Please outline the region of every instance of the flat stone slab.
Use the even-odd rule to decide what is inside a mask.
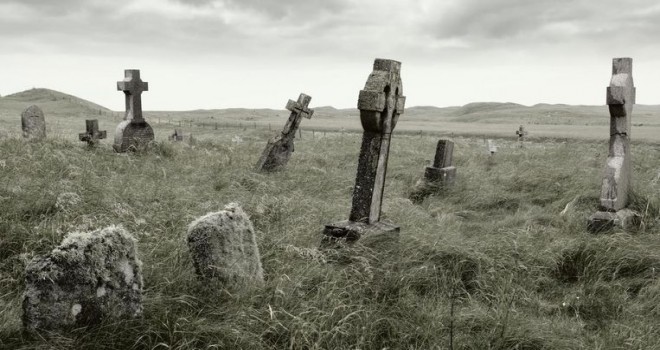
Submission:
[[[398,241],[400,233],[400,227],[388,222],[380,221],[369,224],[361,222],[346,221],[342,221],[337,223],[325,225],[323,233],[325,236],[322,244],[328,244],[337,240],[344,240],[349,243],[360,240],[360,243],[369,246],[382,242]]]
[[[598,233],[610,230],[611,229],[618,228],[626,230],[639,228],[641,224],[641,215],[633,210],[627,209],[623,209],[615,212],[603,211],[598,211],[589,218],[587,228],[590,233]]]

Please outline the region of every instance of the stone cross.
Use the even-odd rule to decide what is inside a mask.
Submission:
[[[128,150],[137,150],[146,147],[150,142],[154,140],[154,133],[152,128],[145,120],[142,113],[142,108],[141,93],[148,90],[148,83],[141,80],[139,70],[125,70],[125,80],[117,82],[117,90],[124,92],[125,96],[126,113],[123,121],[117,126],[113,148],[118,152],[125,152]]]
[[[631,116],[636,94],[632,76],[632,58],[614,58],[612,65],[612,77],[606,93],[606,101],[609,108],[610,118],[610,131],[609,152],[602,182],[599,207],[600,211],[590,218],[588,228],[593,232],[599,231],[606,227],[610,227],[617,222],[624,226],[626,222],[634,221],[638,215],[629,213],[623,214],[627,205],[631,188],[632,166],[630,147],[631,123]]]
[[[106,131],[99,131],[98,124],[98,120],[94,119],[95,120],[86,120],[86,133],[79,133],[79,141],[87,142],[89,146],[93,146],[97,144],[100,139],[104,139],[108,136]]]
[[[294,149],[294,138],[303,117],[310,119],[315,111],[307,106],[311,101],[311,97],[305,94],[301,93],[297,101],[289,100],[286,106],[287,110],[291,111],[290,116],[280,135],[269,140],[256,166],[256,171],[272,171],[277,170],[283,167],[287,164]]]
[[[380,220],[388,158],[390,149],[391,136],[400,115],[404,113],[405,98],[403,94],[402,83],[400,75],[401,63],[397,61],[384,59],[375,59],[373,70],[368,79],[363,90],[359,92],[358,106],[362,126],[364,130],[358,165],[356,180],[353,192],[352,206],[348,221],[342,222],[325,226],[324,234],[332,239],[343,238],[349,241],[354,241],[367,234],[371,236],[381,236],[387,233],[399,233],[399,227]]]
[[[46,130],[45,119],[43,111],[36,105],[32,105],[25,110],[21,115],[22,134],[24,138],[32,139],[37,140],[43,140],[46,136]]]
[[[437,145],[434,163],[432,167],[427,167],[425,171],[425,178],[429,183],[443,185],[450,185],[454,180],[456,172],[456,168],[452,166],[454,142],[447,140],[439,140]]]

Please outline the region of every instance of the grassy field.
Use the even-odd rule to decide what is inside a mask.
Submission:
[[[482,137],[454,135],[457,182],[453,188],[415,205],[408,196],[434,151],[438,135],[394,132],[383,210],[386,219],[402,226],[397,250],[384,252],[357,246],[336,250],[318,250],[323,225],[348,218],[361,135],[335,132],[304,133],[285,171],[263,175],[252,171],[268,137],[277,131],[259,127],[227,128],[192,127],[199,142],[173,144],[163,140],[174,125],[153,122],[159,140],[150,151],[140,154],[114,154],[107,139],[96,149],[89,149],[75,139],[84,126],[84,114],[54,118],[52,138],[40,144],[10,137],[0,141],[0,349],[554,349],[660,349],[660,226],[658,144],[638,141],[633,145],[634,185],[631,207],[643,214],[643,226],[637,231],[593,235],[586,233],[586,220],[597,208],[601,175],[607,153],[607,139],[533,139],[521,149],[513,137],[498,139],[499,153],[490,158]],[[34,256],[50,251],[68,232],[90,230],[120,223],[138,239],[145,280],[143,319],[109,322],[92,329],[78,329],[66,334],[31,336],[23,333],[20,318],[25,263]],[[196,279],[185,239],[186,226],[198,216],[221,209],[228,202],[239,202],[251,217],[256,229],[267,282],[263,288],[243,291],[210,290]],[[3,110],[0,123],[13,137],[18,119]],[[114,113],[101,110],[101,125],[113,137]],[[161,111],[163,119],[176,116]]]

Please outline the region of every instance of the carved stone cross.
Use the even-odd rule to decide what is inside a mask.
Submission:
[[[308,107],[311,101],[311,97],[305,94],[301,93],[297,101],[289,100],[286,106],[287,110],[291,111],[290,116],[280,136],[275,137],[269,140],[256,166],[256,171],[272,171],[280,169],[287,164],[294,149],[294,138],[303,117],[310,119],[315,111]]]
[[[141,80],[139,70],[132,69],[130,70],[125,70],[125,80],[117,82],[117,89],[124,92],[125,96],[126,111],[124,119],[117,127],[113,147],[116,152],[125,152],[128,150],[138,150],[146,147],[150,142],[154,140],[154,134],[153,130],[143,117],[141,95],[143,91],[148,91],[148,83]]]
[[[94,119],[95,120],[86,120],[86,133],[79,133],[79,141],[87,142],[89,146],[93,146],[97,144],[100,139],[104,139],[108,136],[106,131],[99,131],[98,120]]]
[[[364,130],[358,165],[356,180],[353,192],[352,206],[348,221],[326,226],[324,232],[326,236],[337,238],[345,238],[350,241],[355,240],[366,234],[375,235],[391,232],[398,233],[400,227],[380,221],[381,211],[390,146],[391,134],[395,127],[399,117],[404,112],[405,98],[403,94],[402,83],[400,75],[401,63],[393,60],[381,59],[375,59],[373,70],[368,79],[363,90],[359,92],[358,106],[362,126]]]

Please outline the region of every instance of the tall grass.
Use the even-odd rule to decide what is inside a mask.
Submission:
[[[264,130],[233,131],[213,137],[201,135],[196,146],[160,142],[144,154],[114,154],[106,143],[94,150],[70,141],[52,139],[41,143],[6,138],[0,142],[0,348],[15,349],[214,349],[647,349],[660,348],[660,328],[656,327],[660,311],[660,238],[656,222],[659,215],[654,145],[634,145],[635,194],[631,205],[644,214],[644,226],[633,232],[614,232],[596,236],[586,233],[586,220],[597,208],[601,170],[605,163],[606,143],[558,142],[529,143],[522,149],[515,142],[499,141],[499,152],[491,158],[482,139],[455,137],[455,164],[458,170],[456,186],[414,205],[408,195],[435,151],[436,137],[394,135],[384,202],[384,218],[401,225],[401,238],[394,250],[378,251],[357,245],[336,250],[319,250],[323,224],[347,219],[360,142],[358,134],[335,134],[296,141],[296,149],[286,170],[270,174],[256,173],[252,170],[267,140]],[[98,228],[119,223],[138,238],[145,279],[144,316],[136,320],[109,321],[94,329],[77,329],[65,334],[23,335],[20,321],[24,266],[32,256],[50,251],[68,232]],[[196,279],[184,235],[188,224],[198,216],[221,209],[227,202],[239,202],[254,221],[267,281],[262,289],[238,292],[210,289]],[[232,132],[242,132],[243,143],[232,142]]]

